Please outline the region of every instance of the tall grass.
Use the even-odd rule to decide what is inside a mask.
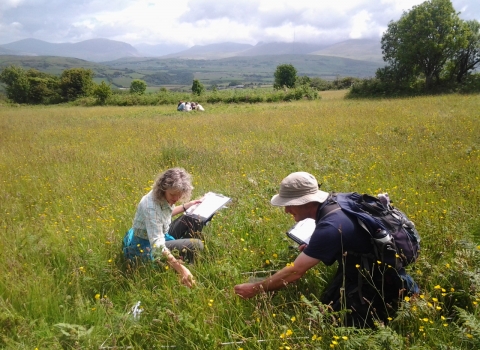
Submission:
[[[139,107],[0,107],[0,267],[0,347],[8,349],[153,348],[202,349],[267,349],[448,348],[471,349],[480,347],[480,277],[479,165],[480,161],[480,99],[476,96],[448,96],[372,101],[330,99],[273,104],[205,105],[206,113],[176,113],[171,106]],[[279,270],[298,255],[285,234],[293,219],[268,203],[283,177],[298,170],[314,173],[325,191],[389,192],[398,207],[407,212],[416,223],[422,238],[421,259],[409,270],[422,288],[422,295],[403,302],[395,320],[375,330],[359,330],[334,325],[337,316],[316,301],[333,271],[320,263],[299,282],[283,290],[246,301],[233,294],[233,285]],[[194,177],[195,197],[212,190],[232,197],[231,206],[219,212],[204,232],[206,249],[192,270],[198,284],[192,291],[180,285],[174,272],[146,266],[128,271],[120,254],[123,234],[130,227],[138,200],[148,192],[157,173],[172,166],[185,167]],[[139,300],[143,312],[135,319],[129,310]]]

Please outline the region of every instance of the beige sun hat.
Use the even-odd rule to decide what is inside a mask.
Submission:
[[[306,172],[293,172],[281,181],[279,194],[273,196],[270,203],[275,206],[296,206],[305,204],[311,202],[316,202],[323,203],[328,197],[330,193],[319,190],[316,178],[312,175]]]

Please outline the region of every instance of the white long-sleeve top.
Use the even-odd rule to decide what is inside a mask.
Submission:
[[[168,250],[165,245],[165,235],[168,231],[171,222],[174,205],[170,206],[164,199],[158,203],[154,200],[153,191],[151,191],[143,197],[137,206],[137,210],[133,222],[134,235],[141,238],[149,240],[152,251],[151,253],[154,259],[160,258],[163,251]]]

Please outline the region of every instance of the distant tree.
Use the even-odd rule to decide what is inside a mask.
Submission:
[[[467,75],[476,68],[476,67],[480,62],[480,23],[476,20],[465,21],[467,45],[456,52],[454,57],[449,66],[449,75],[458,83],[462,83]]]
[[[93,79],[94,74],[92,70],[88,69],[80,68],[72,68],[63,71],[60,80],[60,87],[62,94],[63,98],[68,101],[76,100],[81,97],[89,96],[93,91],[94,84]]]
[[[56,76],[41,72],[35,69],[29,69],[27,72],[28,81],[30,86],[28,98],[28,102],[36,104],[43,103],[45,104],[62,102],[61,100],[59,85],[59,80]]]
[[[103,104],[101,105],[105,104],[106,100],[111,96],[112,92],[112,91],[109,84],[108,86],[103,80],[100,84],[96,85],[94,89],[93,94],[96,98],[98,103]]]
[[[43,73],[35,69],[30,69],[27,71],[22,68],[15,66],[11,66],[4,69],[0,74],[0,81],[6,84],[7,97],[13,101],[19,103],[31,103],[33,104],[46,103],[44,104],[61,102],[61,98],[59,92],[59,81],[57,77],[49,74]]]
[[[361,81],[360,79],[353,77],[345,77],[341,78],[337,77],[332,83],[332,89],[336,90],[349,89],[353,84]]]
[[[205,90],[205,88],[203,84],[198,80],[194,79],[192,85],[192,93],[196,95],[201,95]]]
[[[136,79],[132,80],[132,81],[130,85],[130,93],[134,94],[138,94],[141,95],[145,93],[147,86],[146,82],[142,80]]]
[[[428,90],[439,82],[441,74],[447,62],[453,58],[458,50],[466,46],[467,42],[465,34],[465,29],[450,0],[430,0],[413,7],[410,11],[403,14],[398,22],[390,22],[387,30],[382,37],[381,41],[384,60],[390,65],[390,73],[395,77],[397,73],[416,75],[421,72],[425,77],[425,85]]]
[[[307,76],[297,76],[296,79],[295,85],[298,86],[306,85],[310,86],[311,80],[311,78]]]
[[[289,64],[284,64],[277,66],[277,67],[274,73],[274,89],[280,89],[284,87],[291,88],[295,87],[296,77],[297,71],[293,65]]]
[[[313,77],[315,78],[311,78],[310,85],[313,89],[320,91],[324,91],[332,89],[332,85],[331,82],[328,81],[318,77]]]
[[[11,100],[17,103],[27,103],[29,94],[30,86],[27,75],[25,70],[20,67],[12,65],[4,69],[0,74],[0,81],[6,85],[6,89],[7,97]]]

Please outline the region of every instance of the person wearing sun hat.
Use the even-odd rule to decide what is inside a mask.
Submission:
[[[329,193],[320,190],[316,178],[307,172],[294,172],[283,179],[280,184],[279,193],[272,197],[271,204],[280,207],[284,207],[285,213],[291,214],[296,222],[309,218],[315,220],[316,226],[308,244],[298,246],[301,252],[294,262],[262,281],[239,284],[234,287],[235,293],[246,300],[262,292],[278,290],[299,279],[310,269],[321,261],[328,266],[338,262],[337,273],[320,297],[322,303],[330,306],[332,311],[350,310],[345,315],[345,326],[372,327],[379,321],[386,323],[396,309],[397,300],[404,290],[403,282],[395,270],[380,273],[374,261],[366,261],[362,258],[372,252],[373,247],[368,233],[362,229],[356,218],[351,217],[341,210],[337,204],[332,201]],[[369,283],[362,283],[358,273],[361,266],[376,272],[375,276],[380,277]]]

